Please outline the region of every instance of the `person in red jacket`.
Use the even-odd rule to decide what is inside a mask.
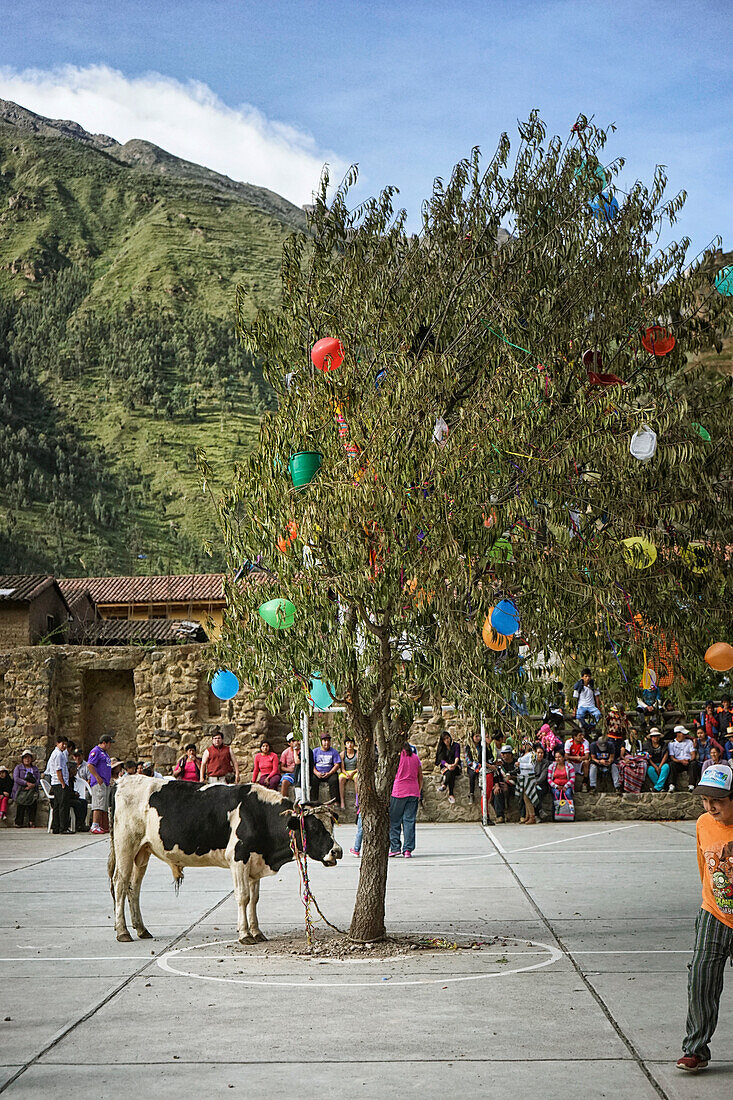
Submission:
[[[261,743],[259,752],[255,755],[252,781],[272,789],[276,789],[280,783],[279,757],[277,753],[271,750],[270,744],[265,738]]]
[[[212,784],[225,784],[227,774],[234,773],[235,782],[239,783],[239,764],[231,752],[229,746],[225,745],[221,729],[217,725],[212,735],[212,744],[205,750],[201,761],[200,776],[200,781]]]

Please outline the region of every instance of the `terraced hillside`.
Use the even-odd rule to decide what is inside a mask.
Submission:
[[[251,442],[258,417],[270,398],[260,373],[238,345],[233,332],[233,303],[236,284],[245,283],[249,309],[277,301],[281,247],[288,234],[306,228],[303,212],[272,192],[234,181],[138,140],[122,145],[103,135],[91,135],[73,123],[48,120],[0,100],[0,566],[10,571],[29,568],[76,572],[182,570],[217,567],[219,561],[203,555],[200,543],[213,532],[212,516],[197,482],[192,456],[201,444],[222,470]]]

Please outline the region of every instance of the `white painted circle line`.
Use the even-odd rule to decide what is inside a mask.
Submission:
[[[172,950],[155,960],[161,969],[174,975],[206,981],[264,987],[315,988],[385,988],[424,985],[444,985],[503,977],[536,970],[553,964],[564,956],[559,949],[539,941],[523,940],[523,943],[540,948],[549,954],[547,959],[531,965],[508,970],[455,977],[443,977],[434,979],[388,980],[357,982],[337,981],[331,982],[315,981],[308,978],[298,982],[247,979],[198,974],[171,966],[171,960],[188,952],[197,951],[217,946],[238,944],[238,940],[221,940]],[[394,962],[394,958],[386,960],[372,960],[385,963]],[[495,954],[502,954],[500,945]]]

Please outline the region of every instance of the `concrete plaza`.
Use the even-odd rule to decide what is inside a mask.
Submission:
[[[499,940],[482,949],[336,961],[249,953],[235,944],[235,909],[228,872],[215,869],[189,870],[177,899],[166,867],[152,859],[141,896],[143,915],[156,940],[119,944],[114,937],[106,871],[107,839],[7,830],[0,835],[0,1085],[10,1096],[146,1097],[287,1095],[307,1098],[475,1095],[510,1096],[515,1100],[557,1095],[569,1100],[721,1097],[733,1093],[733,982],[725,989],[710,1069],[692,1078],[674,1069],[685,1025],[687,966],[699,898],[693,823],[576,823],[566,826],[420,825],[414,860],[390,860],[387,927],[469,942]],[[263,882],[259,908],[261,927],[271,939],[304,927],[296,870],[292,864]],[[354,826],[337,828],[346,856],[336,870],[312,867],[313,889],[327,917],[343,928],[348,924],[359,864],[348,852]]]

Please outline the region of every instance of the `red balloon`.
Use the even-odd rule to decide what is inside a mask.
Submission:
[[[617,385],[626,385],[625,381],[612,374],[599,374],[593,371],[588,371],[588,380],[591,385],[605,387]]]
[[[641,341],[643,346],[646,351],[658,357],[662,357],[670,353],[673,349],[676,343],[675,337],[663,326],[654,325],[646,329],[645,333]]]
[[[332,337],[324,337],[315,344],[311,351],[311,361],[316,368],[325,372],[335,370],[342,364],[344,357],[344,349],[340,340]]]

